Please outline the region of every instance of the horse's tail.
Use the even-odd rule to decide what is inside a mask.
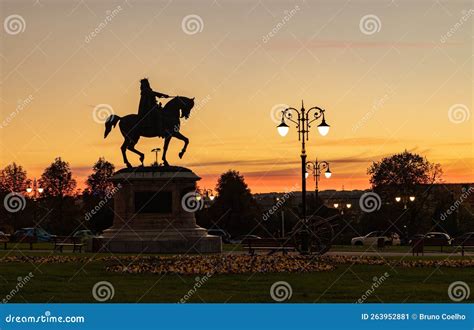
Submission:
[[[112,114],[107,118],[105,122],[105,126],[104,139],[106,138],[113,128],[114,128],[121,118],[120,116]]]

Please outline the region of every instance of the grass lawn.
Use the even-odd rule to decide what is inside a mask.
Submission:
[[[464,281],[473,288],[474,268],[392,268],[388,266],[364,265],[337,265],[336,271],[309,273],[285,273],[230,275],[213,275],[191,297],[189,302],[272,302],[269,292],[271,285],[277,281],[286,281],[291,285],[293,294],[289,302],[355,302],[372,286],[374,277],[380,278],[386,271],[390,276],[368,297],[367,302],[451,302],[447,294],[448,286],[454,281]],[[29,263],[0,263],[0,300],[17,285],[18,276],[25,277],[30,271],[35,275],[9,302],[95,302],[91,292],[93,285],[100,281],[108,281],[114,285],[115,295],[110,302],[177,302],[195,286],[196,280],[194,276],[139,274],[111,273],[105,271],[103,262],[93,261],[87,264],[75,263],[33,265]],[[473,294],[468,300],[473,302]]]

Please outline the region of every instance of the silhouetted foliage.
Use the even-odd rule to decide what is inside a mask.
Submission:
[[[75,191],[76,185],[76,181],[72,177],[72,173],[70,169],[69,164],[61,159],[61,157],[57,157],[52,164],[45,169],[39,181],[41,186],[44,188],[44,195],[64,198],[66,196],[71,196]]]
[[[93,172],[86,181],[87,187],[82,196],[84,205],[83,206],[84,220],[87,227],[95,232],[100,232],[112,226],[113,222],[113,200],[112,198],[114,186],[110,179],[113,174],[115,169],[114,165],[103,158],[100,158],[92,167]]]
[[[44,191],[43,195],[46,208],[49,210],[43,219],[41,219],[39,224],[45,228],[60,234],[68,234],[77,227],[79,219],[78,207],[75,201],[74,195],[76,186],[76,182],[72,177],[72,173],[68,164],[59,157],[54,160],[52,164],[45,169],[39,182]]]
[[[24,195],[26,194],[26,189],[31,181],[27,179],[27,173],[22,166],[13,163],[8,165],[0,171],[0,202],[5,201],[7,194],[15,192]],[[14,228],[22,224],[28,224],[28,208],[14,212],[9,212],[3,205],[0,209],[0,230],[10,233],[14,231]],[[30,203],[26,203],[22,206],[28,207]]]
[[[432,189],[434,184],[440,182],[442,174],[441,164],[431,163],[423,156],[406,151],[387,157],[378,162],[374,162],[367,170],[373,188],[381,197],[381,207],[379,211],[368,214],[364,214],[360,221],[361,228],[366,232],[373,230],[386,230],[387,228],[400,234],[410,236],[414,234],[436,229],[431,220],[434,214],[435,205],[431,202]],[[415,196],[415,201],[409,201],[409,196]],[[395,197],[401,197],[401,202],[395,202]],[[441,198],[439,190],[435,193]]]
[[[370,182],[374,188],[381,186],[400,186],[404,187],[422,184],[431,184],[440,181],[442,173],[440,164],[431,163],[425,158],[419,155],[406,151],[384,158],[379,162],[374,162],[369,168],[367,172],[371,177]]]
[[[209,223],[214,227],[222,228],[226,230],[233,236],[252,233],[256,228],[258,223],[257,218],[261,216],[258,206],[242,176],[238,171],[230,170],[221,175],[216,186],[217,196],[214,203],[209,209]]]
[[[88,193],[94,196],[103,197],[109,192],[113,189],[113,185],[110,179],[115,171],[115,166],[101,157],[93,166],[92,170],[93,172],[86,181],[87,189],[86,187]]]
[[[27,173],[22,166],[18,165],[14,162],[12,164],[8,165],[0,171],[0,192],[8,193],[11,192],[24,193],[30,182],[27,178]]]

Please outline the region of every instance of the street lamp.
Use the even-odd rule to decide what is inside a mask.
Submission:
[[[316,202],[317,204],[319,195],[318,197],[319,192],[318,185],[319,179],[321,175],[321,170],[325,170],[324,174],[325,178],[329,179],[331,177],[332,173],[329,167],[329,162],[325,161],[318,162],[317,158],[315,161],[310,161],[306,162],[306,166],[307,170],[305,174],[306,179],[310,172],[312,173],[314,181],[315,181],[315,193]]]
[[[33,182],[33,185],[26,188],[26,192],[29,194],[33,193],[32,198],[36,201],[39,196],[39,194],[43,193],[44,189],[42,187],[41,188],[37,182],[36,177]]]
[[[330,127],[325,120],[325,110],[316,106],[305,110],[303,100],[302,105],[300,110],[292,107],[289,107],[281,111],[281,123],[277,127],[278,133],[283,137],[287,135],[289,131],[289,127],[284,120],[287,120],[295,124],[298,134],[298,138],[301,143],[301,165],[302,173],[301,171],[302,189],[302,215],[303,221],[306,225],[306,156],[307,158],[305,144],[309,137],[309,130],[311,127],[311,123],[321,118],[321,123],[317,126],[319,133],[323,136],[327,135]],[[294,114],[296,115],[296,119],[292,119]]]
[[[346,209],[350,209],[352,206],[352,204],[350,203],[343,204],[341,203],[342,204],[336,203],[333,204],[333,205],[335,209],[339,209],[339,205],[340,207],[340,212],[342,216],[344,213],[344,208]]]
[[[156,167],[160,165],[158,162],[158,153],[162,150],[159,148],[155,148],[150,151],[155,153],[155,161],[152,166],[156,166]]]
[[[40,194],[44,192],[44,189],[38,185],[36,178],[34,178],[33,185],[26,188],[26,191],[28,194],[32,194],[32,198],[34,202],[33,214],[34,222],[34,223],[36,227],[37,213],[37,207],[36,203],[38,198]]]
[[[395,199],[396,202],[399,203],[403,201],[404,205],[404,209],[407,209],[407,205],[408,201],[410,202],[414,202],[416,198],[415,196],[405,196],[399,197],[401,196],[396,196]]]
[[[197,194],[196,197],[196,198],[198,201],[204,198],[204,202],[212,202],[215,198],[216,197],[211,189],[203,189],[202,191],[201,189],[201,194]]]

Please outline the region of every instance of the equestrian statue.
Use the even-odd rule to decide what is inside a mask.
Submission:
[[[168,95],[154,91],[151,87],[148,79],[141,79],[140,84],[141,96],[138,110],[138,114],[131,114],[121,117],[112,113],[105,121],[105,129],[104,138],[106,138],[113,128],[118,124],[124,139],[121,149],[124,162],[128,168],[132,167],[126,156],[127,149],[139,155],[142,166],[144,166],[144,154],[136,149],[135,146],[141,137],[159,137],[164,138],[164,143],[162,160],[164,166],[169,166],[166,159],[166,155],[170,140],[174,137],[184,142],[184,145],[178,156],[182,158],[189,143],[189,139],[180,133],[180,118],[188,119],[191,111],[194,105],[194,98],[189,98],[181,96],[175,96],[162,107],[161,102],[157,103],[156,98],[172,98]]]

